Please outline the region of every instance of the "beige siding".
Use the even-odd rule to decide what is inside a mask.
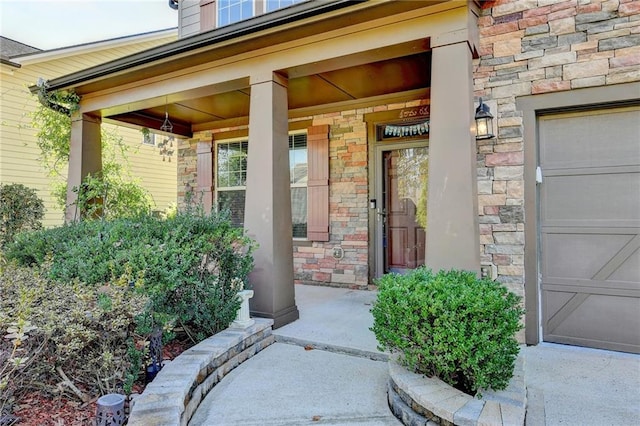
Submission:
[[[182,38],[197,34],[200,32],[200,0],[184,0],[180,2],[179,19],[179,37]]]
[[[21,183],[37,190],[39,196],[44,200],[46,209],[45,217],[43,222],[45,226],[54,226],[63,223],[63,211],[56,206],[51,194],[51,185],[55,178],[48,177],[39,160],[40,154],[36,141],[35,130],[31,128],[31,115],[38,105],[36,100],[30,93],[27,87],[37,82],[39,77],[50,79],[67,74],[174,40],[175,35],[116,47],[104,47],[99,50],[86,49],[47,60],[35,61],[27,61],[21,68],[10,71],[4,66],[0,79],[0,183]],[[130,146],[128,162],[130,163],[132,175],[140,179],[145,187],[151,192],[156,204],[155,209],[163,210],[176,199],[176,171],[175,162],[162,161],[162,157],[156,153],[150,152],[153,148],[141,146],[141,133],[136,130],[120,128],[119,132],[123,137],[126,145]]]
[[[155,205],[154,210],[164,211],[173,203],[177,202],[177,149],[173,155],[169,157],[160,155],[158,147],[142,144],[142,135],[139,130],[122,127],[118,127],[118,133],[128,142],[127,163],[130,168],[131,172],[152,195]],[[177,140],[174,144],[177,148]]]

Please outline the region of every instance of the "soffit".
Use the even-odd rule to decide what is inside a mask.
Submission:
[[[178,53],[162,59],[142,64],[112,73],[105,71],[104,75],[76,85],[72,88],[80,95],[108,89],[163,75],[252,51],[273,46],[364,23],[377,19],[431,6],[444,5],[454,7],[456,2],[443,0],[409,0],[397,1],[378,0],[363,2],[353,2],[354,6],[320,16],[303,20],[290,22],[277,27],[217,42],[215,37],[216,33],[230,32],[233,26],[225,27],[179,40],[156,50],[167,49],[174,45],[187,44],[191,41],[200,47],[193,50],[177,49]],[[205,36],[210,36],[211,41],[208,45]],[[56,82],[52,81],[52,87],[56,88]],[[266,14],[253,19],[265,18]]]
[[[332,57],[325,55],[328,59],[277,70],[288,78],[289,117],[303,117],[330,110],[335,111],[385,103],[400,102],[428,97],[430,82],[430,47],[428,37],[372,50]],[[228,88],[201,87],[180,93],[168,93],[150,100],[124,104],[97,111],[103,118],[158,130],[167,112],[177,134],[190,137],[194,131],[245,124],[249,115],[250,89],[248,78],[230,82]],[[171,71],[200,66],[204,67],[223,56],[241,55],[271,46],[275,43],[289,43],[305,36],[314,37],[337,28],[345,28],[381,16],[389,19],[391,14],[405,12],[419,7],[424,8],[425,1],[385,3],[354,13],[348,13],[301,26],[290,25],[252,40],[244,40],[229,44],[208,47],[159,63],[145,65],[144,69],[130,70],[126,73],[83,84],[77,89],[91,93],[98,90],[109,91],[111,86],[122,93],[123,89],[151,80],[159,73],[166,79]]]
[[[342,104],[354,105],[373,99],[406,93],[407,100],[421,97],[430,85],[430,52],[426,51],[420,53],[341,69],[298,77],[289,80],[288,89],[288,102],[291,115],[295,115],[296,110],[312,112],[314,107],[326,105],[335,105],[337,109]],[[251,88],[245,88],[212,95],[182,100],[151,108],[142,108],[133,112],[109,116],[109,118],[155,129],[159,129],[167,112],[174,126],[180,126],[187,133],[181,133],[178,128],[174,128],[174,132],[189,136],[193,127],[201,127],[205,122],[211,127],[218,127],[218,123],[225,123],[230,120],[248,116]]]

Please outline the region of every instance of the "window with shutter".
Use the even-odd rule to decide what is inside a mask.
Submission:
[[[217,205],[219,210],[227,210],[230,214],[232,223],[236,226],[243,226],[245,201],[247,159],[248,143],[246,137],[242,139],[219,141],[216,146],[216,185]],[[294,238],[307,239],[307,231],[308,209],[307,184],[308,178],[307,137],[306,133],[295,132],[289,135],[290,178],[293,234]]]
[[[308,214],[307,239],[315,241],[329,241],[329,125],[310,126],[307,130],[308,164],[308,171],[307,192]]]

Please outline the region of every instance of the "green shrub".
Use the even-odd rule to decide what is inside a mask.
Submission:
[[[133,218],[151,213],[152,200],[149,194],[138,182],[124,179],[119,171],[115,171],[110,167],[95,175],[89,175],[84,178],[81,186],[72,189],[77,195],[75,205],[69,208],[74,208],[76,217],[83,220],[100,219]]]
[[[391,274],[385,275],[378,280],[379,294],[372,310],[374,318],[373,330],[381,348],[401,352],[404,365],[419,373],[436,377],[471,394],[484,389],[500,390],[505,388],[512,377],[515,359],[520,349],[514,335],[522,327],[520,320],[524,310],[520,307],[520,298],[509,291],[499,283],[485,279],[480,280],[471,272],[452,270],[435,273],[425,268],[419,268],[406,275]]]
[[[142,313],[147,299],[129,288],[129,277],[125,275],[104,286],[89,287],[76,282],[66,283],[51,281],[34,269],[19,267],[8,263],[0,276],[0,330],[3,337],[0,341],[0,388],[0,405],[9,406],[24,393],[32,391],[42,391],[54,395],[62,391],[71,396],[86,401],[97,395],[115,391],[129,390],[141,368],[134,364],[127,350],[131,342],[144,340],[144,336],[137,336],[134,332],[134,318]],[[46,273],[47,265],[43,265],[42,271]]]
[[[101,285],[128,273],[136,283],[136,289],[150,298],[145,314],[138,319],[139,332],[150,332],[154,326],[163,326],[167,332],[179,325],[194,341],[199,341],[227,327],[234,318],[240,302],[236,296],[237,291],[245,287],[247,276],[252,267],[252,253],[254,246],[241,229],[233,228],[226,215],[212,216],[189,212],[178,214],[165,220],[149,216],[141,216],[135,219],[117,219],[110,221],[86,221],[48,230],[20,235],[16,242],[7,248],[6,257],[26,265],[43,265],[49,257],[52,265],[47,271],[51,279],[63,282],[79,281],[89,285]]]
[[[41,220],[44,216],[44,206],[42,200],[37,196],[36,191],[21,184],[10,184],[6,185],[0,183],[0,249],[8,243],[13,241],[15,235],[21,231],[32,230],[41,228]]]

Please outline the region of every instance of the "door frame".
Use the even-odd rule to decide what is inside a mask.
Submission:
[[[399,140],[379,140],[378,133],[378,127],[384,125],[401,125],[409,122],[430,120],[430,106],[427,98],[422,100],[419,105],[400,109],[373,112],[364,114],[364,121],[367,127],[368,164],[368,190],[369,200],[378,199],[376,183],[377,176],[376,171],[376,149],[380,146],[399,146],[394,144],[421,142],[428,146],[428,134],[419,137],[415,136]],[[376,225],[377,215],[374,209],[368,207],[368,241],[367,250],[369,283],[372,284],[375,279],[380,276],[377,270],[378,263],[384,265],[378,261],[378,248],[380,237],[376,235]]]
[[[542,341],[542,326],[540,282],[540,247],[539,240],[540,234],[539,211],[540,203],[536,181],[536,169],[539,163],[538,154],[539,144],[538,117],[547,114],[625,106],[640,105],[640,82],[629,83],[536,95],[529,95],[516,98],[516,109],[523,112],[524,172],[525,242],[524,254],[525,272],[524,278],[525,306],[525,340],[527,344],[536,345]]]
[[[383,153],[394,150],[414,148],[428,148],[429,144],[427,139],[402,140],[390,142],[375,142],[372,167],[373,171],[372,181],[370,176],[369,186],[372,188],[370,200],[375,198],[377,206],[375,210],[370,207],[370,231],[372,230],[373,237],[371,241],[371,250],[374,254],[373,278],[377,278],[384,274],[384,261],[385,249],[382,244],[384,239],[383,230],[383,222],[379,213],[378,213],[384,204],[383,191],[384,168],[383,161]]]

